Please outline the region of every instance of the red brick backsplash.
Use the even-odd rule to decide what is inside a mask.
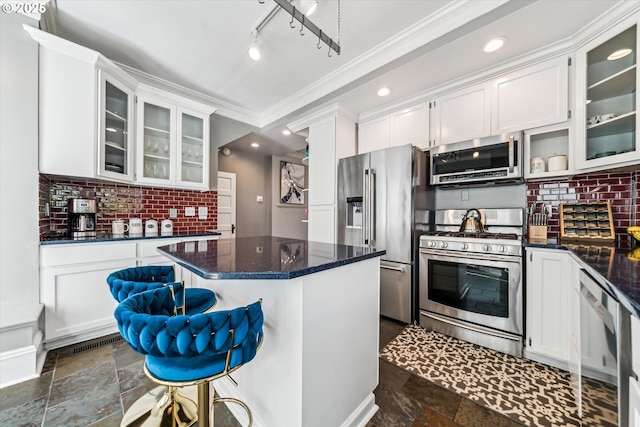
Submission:
[[[559,206],[564,203],[598,201],[607,201],[611,204],[616,240],[623,246],[631,247],[633,240],[626,232],[626,228],[633,225],[640,225],[640,201],[638,183],[640,176],[640,171],[618,173],[598,173],[578,175],[566,179],[531,183],[527,183],[527,205],[536,202],[552,206],[552,215],[549,222],[548,237],[558,239],[560,235]]]
[[[116,219],[122,219],[126,222],[132,218],[140,218],[144,221],[152,218],[160,221],[169,218],[169,209],[177,209],[177,218],[172,218],[175,233],[198,233],[217,228],[217,192],[150,187],[88,179],[47,175],[40,174],[39,204],[40,232],[41,239],[53,235],[67,233],[67,200],[71,198],[88,198],[95,199],[97,203],[97,232],[111,233],[111,222]],[[198,207],[208,207],[207,219],[201,220],[197,217]],[[185,207],[195,207],[196,217],[185,217]],[[50,216],[46,216],[46,203],[49,203]]]

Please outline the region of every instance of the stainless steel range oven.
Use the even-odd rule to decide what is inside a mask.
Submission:
[[[518,356],[522,356],[523,338],[522,236],[523,209],[480,209],[487,232],[458,232],[465,210],[446,210],[436,211],[436,231],[422,235],[420,239],[419,280],[420,326],[506,353]]]

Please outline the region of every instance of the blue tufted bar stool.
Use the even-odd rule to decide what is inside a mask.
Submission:
[[[112,273],[106,278],[111,292],[116,301],[120,302],[131,295],[145,291],[165,286],[169,283],[174,283],[173,289],[176,293],[176,301],[182,301],[181,306],[177,307],[184,314],[192,314],[205,312],[212,309],[217,302],[217,298],[214,292],[208,289],[198,288],[190,288],[184,289],[181,283],[175,281],[175,274],[173,266],[139,266],[120,270]]]
[[[163,287],[133,295],[121,302],[115,310],[115,316],[121,335],[135,350],[145,355],[144,369],[147,376],[156,383],[170,387],[198,386],[197,418],[199,427],[211,427],[212,404],[220,402],[232,402],[240,405],[247,411],[250,427],[253,419],[250,409],[244,402],[231,398],[211,398],[211,381],[226,376],[254,358],[263,340],[263,314],[260,300],[239,308],[189,315],[175,315],[176,306],[170,287]],[[174,425],[187,425],[182,420],[181,408],[173,408]]]
[[[175,300],[179,302],[176,306],[176,314],[195,314],[212,310],[217,302],[216,294],[211,290],[199,288],[191,288],[185,289],[182,283],[175,281],[175,272],[173,266],[140,266],[120,270],[112,273],[106,278],[111,293],[116,301],[120,302],[132,295],[170,285]],[[160,386],[144,395],[133,404],[122,422],[121,426],[137,425],[141,419],[145,420],[144,425],[155,426],[163,426],[164,420],[170,416],[166,412],[180,406],[180,414],[182,425],[190,425],[195,422],[197,414],[197,394],[195,387],[182,389],[179,393],[175,387]]]

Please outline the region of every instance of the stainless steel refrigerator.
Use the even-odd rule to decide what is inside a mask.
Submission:
[[[380,285],[381,289],[380,308],[382,315],[408,323],[414,322],[417,314],[417,260],[418,235],[430,228],[433,206],[433,192],[428,185],[429,178],[428,159],[426,154],[410,144],[367,153],[338,160],[338,243],[350,245],[368,245],[386,250],[386,255],[381,258]]]

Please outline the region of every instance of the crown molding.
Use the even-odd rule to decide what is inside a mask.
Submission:
[[[545,47],[538,49],[470,75],[465,76],[425,90],[391,104],[361,113],[358,118],[358,123],[369,121],[411,106],[420,103],[432,100],[438,97],[466,87],[484,82],[508,73],[565,55],[573,56],[578,49],[608,30],[626,20],[634,20],[630,16],[640,11],[640,2],[620,1],[616,7],[611,9],[570,36]]]
[[[362,77],[426,44],[435,40],[453,30],[487,13],[508,2],[508,0],[468,0],[452,2],[435,13],[425,18],[346,64],[338,68],[313,84],[282,101],[260,114],[260,121],[263,126],[296,111]]]
[[[191,99],[215,109],[216,114],[242,122],[253,126],[260,127],[260,122],[259,115],[246,109],[241,108],[222,100],[201,93],[161,78],[152,75],[132,67],[119,63],[115,63],[120,67],[140,82],[150,87],[158,88],[167,92],[179,95],[186,98]]]
[[[304,114],[294,121],[287,124],[287,128],[293,132],[296,133],[311,126],[313,124],[319,121],[324,120],[330,117],[341,116],[356,123],[358,116],[338,103],[334,103],[332,104],[317,108]]]
[[[63,54],[77,59],[81,61],[93,64],[97,64],[100,53],[77,44],[57,36],[27,25],[23,25],[23,27],[34,41],[35,40],[40,45]]]

